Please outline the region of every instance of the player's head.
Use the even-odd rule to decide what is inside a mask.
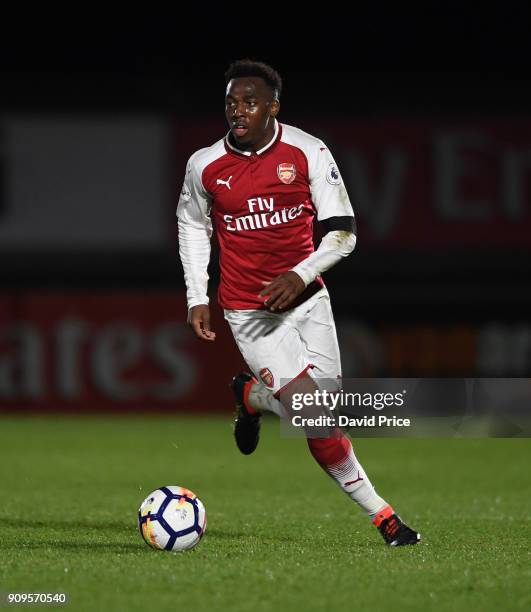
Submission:
[[[232,135],[239,148],[246,149],[258,149],[265,145],[272,136],[274,131],[274,120],[280,109],[279,99],[282,87],[282,81],[280,75],[270,66],[265,63],[244,59],[232,63],[225,74],[226,82],[226,90],[225,111]]]

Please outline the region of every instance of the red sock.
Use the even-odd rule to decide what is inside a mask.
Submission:
[[[378,516],[383,513],[383,517],[379,521],[386,517],[388,507],[392,515],[392,510],[385,500],[378,495],[363,468],[356,457],[349,438],[343,434],[339,428],[335,428],[329,438],[308,438],[307,442],[311,453],[324,471],[340,486],[342,490],[366,512],[372,520],[378,521]]]
[[[349,439],[337,428],[333,433],[332,437],[324,438],[308,438],[307,442],[311,453],[317,462],[324,468],[328,466],[337,464],[343,461],[347,458],[351,444]]]
[[[389,518],[394,512],[393,508],[389,505],[377,512],[377,514],[373,519],[373,521],[372,521],[375,526],[379,527],[379,526],[383,520]]]

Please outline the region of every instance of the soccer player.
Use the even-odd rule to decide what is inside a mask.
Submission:
[[[252,454],[258,443],[262,411],[270,411],[284,418],[291,413],[292,393],[319,388],[319,381],[336,381],[338,390],[341,376],[339,351],[329,295],[320,275],[352,252],[356,242],[356,228],[352,206],[332,154],[323,142],[299,129],[277,122],[282,84],[279,74],[266,64],[249,60],[234,61],[226,73],[225,113],[230,129],[226,136],[209,147],[198,150],[190,157],[177,209],[180,254],[187,288],[188,321],[198,338],[212,343],[216,336],[211,327],[207,291],[210,242],[214,224],[219,243],[221,275],[218,298],[242,356],[253,373],[239,373],[232,383],[238,409],[234,435],[241,453]],[[405,524],[386,501],[378,495],[353,451],[350,440],[336,427],[322,437],[307,437],[309,449],[316,461],[365,512],[380,531],[385,541],[392,546],[417,543],[421,536]],[[313,242],[313,224],[316,217],[325,233],[316,251]]]

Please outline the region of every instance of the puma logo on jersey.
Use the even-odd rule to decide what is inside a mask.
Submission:
[[[231,178],[232,180],[232,175],[226,180],[228,181],[225,181],[221,179],[217,179],[217,184],[220,185],[222,184],[226,186],[229,190],[231,189],[230,184]]]

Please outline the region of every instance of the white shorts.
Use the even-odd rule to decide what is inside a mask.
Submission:
[[[229,324],[241,354],[255,376],[260,380],[277,396],[282,388],[291,380],[307,371],[318,383],[323,379],[327,379],[326,387],[330,387],[330,381],[338,389],[340,385],[341,373],[340,356],[335,326],[328,291],[324,287],[306,301],[295,308],[284,313],[275,313],[265,310],[224,310],[225,318]]]

